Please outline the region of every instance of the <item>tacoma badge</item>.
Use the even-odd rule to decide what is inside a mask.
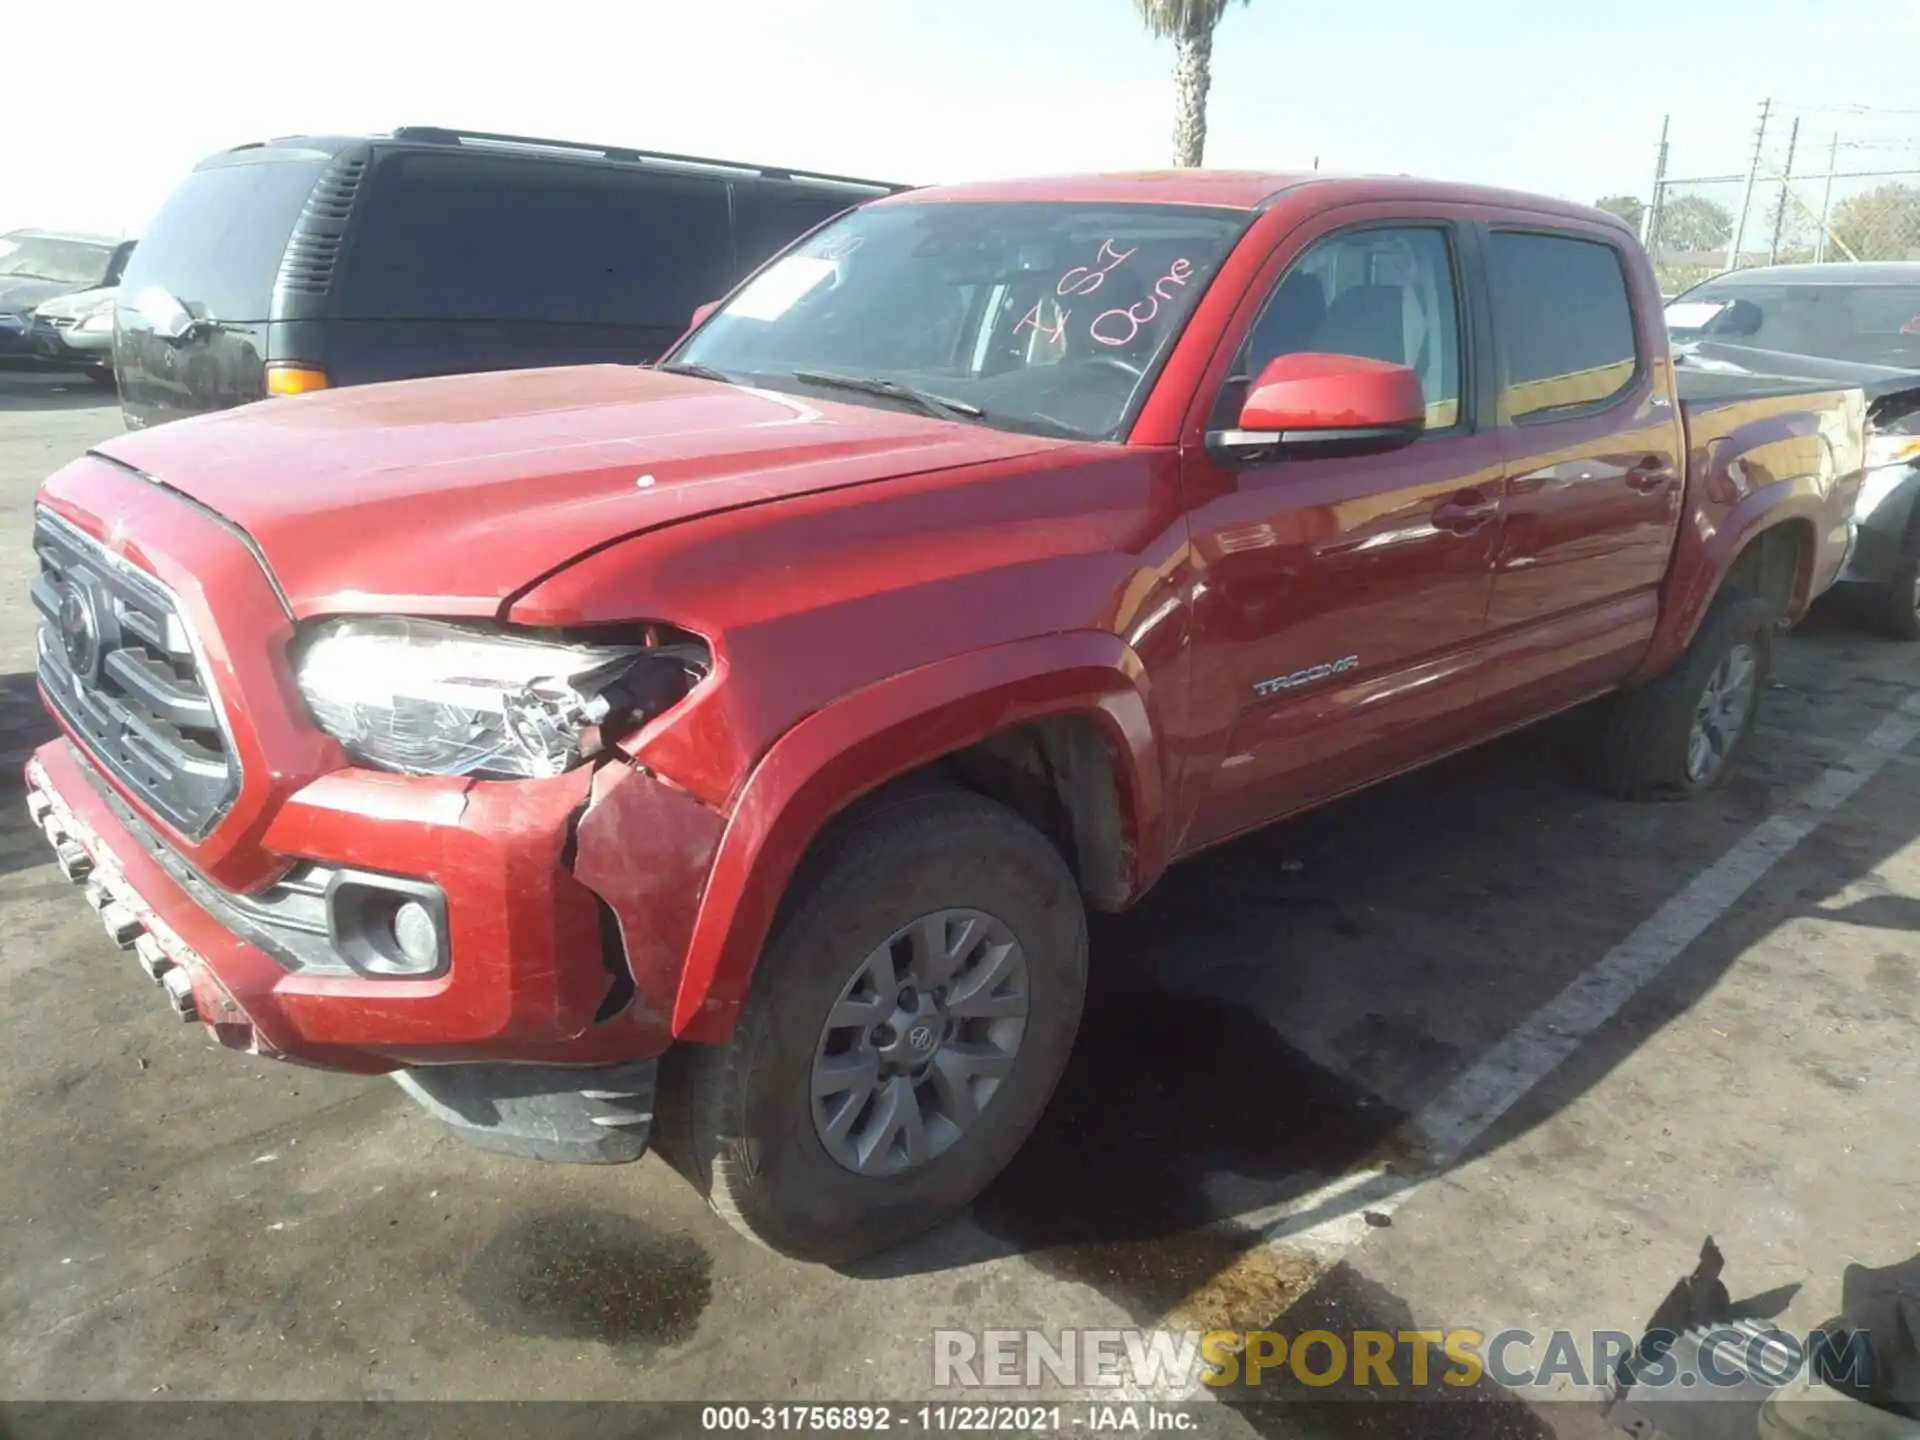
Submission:
[[[1321,680],[1354,668],[1358,662],[1358,655],[1350,655],[1335,661],[1322,663],[1258,682],[1253,687],[1259,696],[1266,696]]]

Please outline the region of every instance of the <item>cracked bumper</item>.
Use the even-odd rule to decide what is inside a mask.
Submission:
[[[41,746],[26,767],[29,806],[67,876],[86,887],[110,934],[162,986],[173,1008],[231,1048],[330,1069],[379,1074],[413,1067],[505,1062],[565,1066],[606,1066],[650,1059],[669,1043],[664,1019],[636,999],[608,1008],[633,986],[611,967],[623,964],[596,895],[572,875],[562,860],[587,781],[486,786],[423,784],[357,770],[330,775],[294,795],[270,829],[279,852],[431,880],[446,894],[451,956],[446,973],[425,980],[302,972],[222,921],[222,893],[170,851],[66,739]]]

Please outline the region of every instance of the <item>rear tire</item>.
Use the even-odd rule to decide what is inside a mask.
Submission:
[[[838,824],[801,867],[773,927],[732,1040],[724,1046],[682,1046],[668,1053],[662,1076],[662,1149],[735,1229],[778,1252],[815,1262],[842,1263],[898,1244],[960,1211],[1008,1163],[1036,1124],[1060,1077],[1080,1019],[1086,979],[1087,924],[1075,880],[1053,845],[1011,811],[964,790],[932,785],[883,793]]]
[[[1893,574],[1886,581],[1865,590],[1858,598],[1861,616],[1874,631],[1890,638],[1907,641],[1920,640],[1920,557],[1910,553],[1903,557]]]
[[[1725,591],[1715,599],[1687,650],[1672,668],[1646,685],[1606,697],[1591,709],[1581,743],[1582,769],[1599,789],[1624,799],[1659,800],[1690,798],[1725,781],[1749,741],[1770,662],[1773,613],[1765,602],[1738,591]]]

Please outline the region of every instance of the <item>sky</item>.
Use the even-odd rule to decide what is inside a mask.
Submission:
[[[293,133],[373,133],[405,124],[435,124],[726,157],[912,183],[1165,165],[1172,128],[1171,44],[1145,35],[1130,0],[716,0],[703,4],[584,0],[461,6],[417,0],[328,0],[319,4],[91,0],[83,35],[61,36],[55,7],[32,6],[50,64],[25,47],[8,70],[0,158],[0,231],[30,225],[135,235],[175,181],[204,155],[246,141]],[[1654,5],[1568,0],[1256,0],[1230,10],[1216,35],[1209,166],[1402,173],[1498,184],[1581,200],[1650,190],[1663,114],[1672,115],[1671,175],[1722,175],[1745,169],[1761,100],[1776,101],[1768,151],[1778,165],[1793,117],[1801,117],[1800,172],[1840,134],[1842,168],[1920,170],[1920,92],[1912,83],[1920,41],[1920,0],[1664,0]]]

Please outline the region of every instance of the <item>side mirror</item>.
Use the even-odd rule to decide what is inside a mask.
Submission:
[[[151,286],[141,290],[134,300],[133,309],[158,337],[170,343],[179,344],[192,337],[204,322],[197,319],[179,301],[163,288]]]
[[[689,331],[696,329],[708,319],[720,306],[722,302],[717,300],[704,303],[694,310],[689,326]]]
[[[1208,450],[1224,460],[1244,462],[1268,458],[1290,451],[1351,454],[1389,450],[1413,442],[1425,428],[1426,401],[1418,376],[1408,367],[1363,357],[1318,353],[1299,353],[1277,356],[1258,374],[1244,399],[1235,429],[1209,432]]]

